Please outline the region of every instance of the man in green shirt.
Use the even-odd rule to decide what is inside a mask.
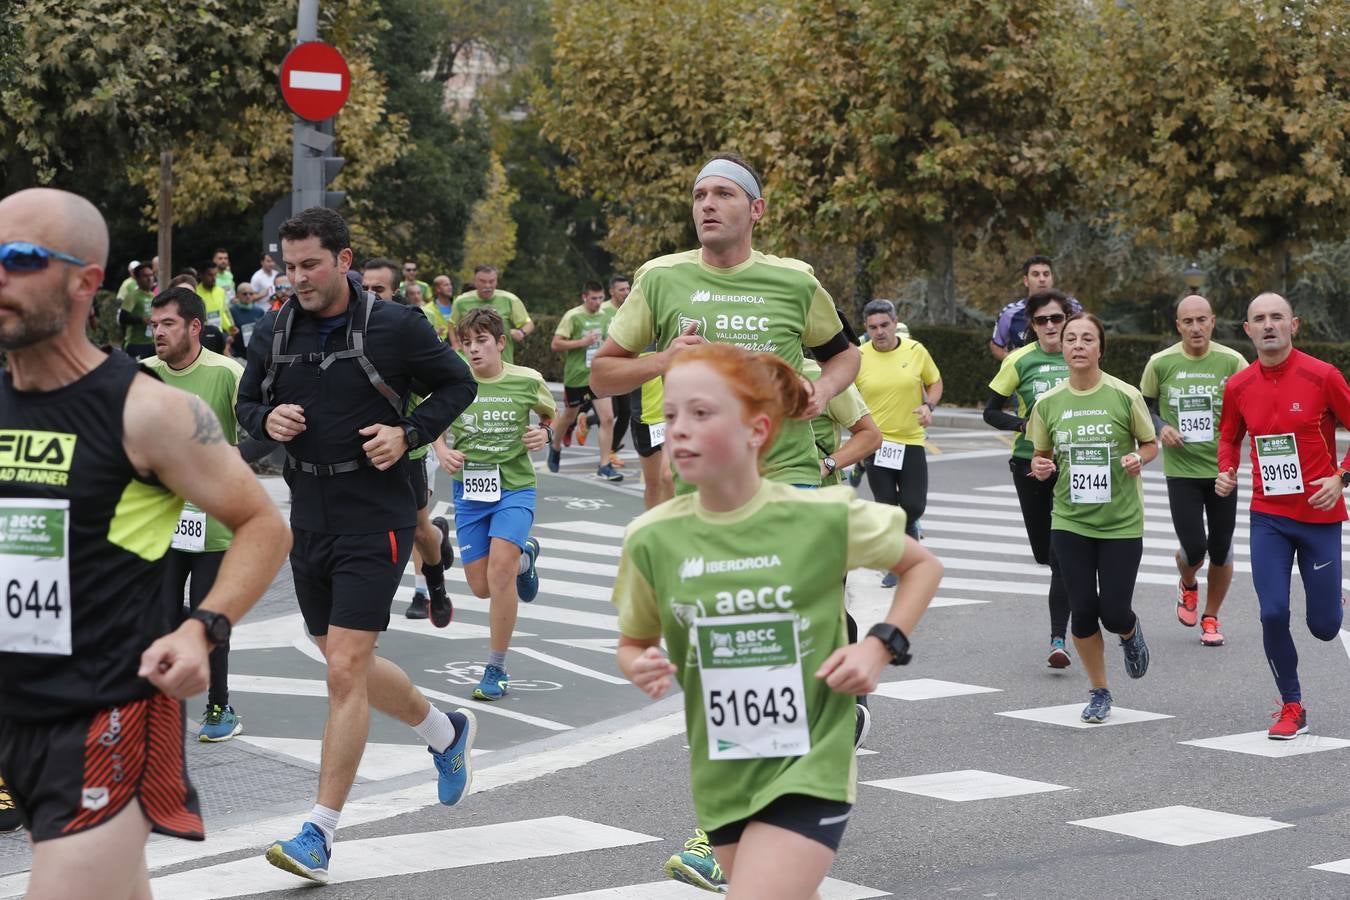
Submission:
[[[154,355],[144,362],[167,384],[201,397],[217,418],[226,441],[233,446],[238,444],[239,429],[234,409],[243,368],[238,362],[202,347],[200,339],[206,313],[200,297],[183,286],[166,290],[153,299],[149,320],[154,339]],[[196,609],[211,590],[233,535],[225,525],[190,503],[185,503],[166,558],[164,588],[166,604],[176,608],[182,605],[184,590],[187,586],[190,609]],[[242,722],[228,701],[228,666],[229,642],[216,646],[210,653],[210,687],[198,737],[199,742],[226,742],[242,731]]]
[[[1148,359],[1139,387],[1150,407],[1163,452],[1170,510],[1181,548],[1175,556],[1180,575],[1176,613],[1179,621],[1188,628],[1197,625],[1198,573],[1208,553],[1206,606],[1200,621],[1200,642],[1206,646],[1220,646],[1224,643],[1217,616],[1233,578],[1232,540],[1237,514],[1236,492],[1220,498],[1214,490],[1218,471],[1218,430],[1225,386],[1228,378],[1248,365],[1239,352],[1211,340],[1216,319],[1206,298],[1193,294],[1178,303],[1175,323],[1182,340]]]
[[[228,309],[228,303],[224,289],[218,282],[219,271],[213,261],[203,266],[199,274],[196,292],[203,301],[205,312],[205,324],[219,328],[227,337],[236,331]]]
[[[235,293],[235,282],[231,267],[228,251],[223,248],[217,248],[214,253],[212,261],[217,270],[216,281],[217,285],[222,288],[225,293],[227,301],[233,301]]]
[[[597,282],[591,281],[584,284],[581,304],[568,310],[561,319],[551,343],[551,350],[564,355],[564,379],[565,409],[559,420],[548,451],[547,466],[551,472],[558,473],[561,457],[561,440],[586,404],[592,404],[599,418],[600,425],[598,477],[613,482],[623,481],[623,475],[616,472],[609,458],[614,425],[614,411],[609,397],[595,398],[589,385],[591,365],[612,321],[612,315],[602,307],[605,289]]]
[[[490,265],[478,265],[474,271],[474,290],[462,294],[454,299],[449,322],[454,330],[467,312],[474,308],[487,307],[495,309],[509,326],[509,338],[503,357],[504,361],[509,364],[514,363],[514,345],[523,342],[526,336],[533,332],[535,327],[522,301],[514,294],[497,288],[498,270]]]
[[[124,283],[118,294],[120,305],[118,320],[123,328],[123,349],[130,355],[143,359],[155,354],[149,328],[150,306],[152,300],[153,270],[151,263],[138,263],[133,267],[130,285]]]
[[[408,289],[411,285],[417,285],[420,289],[421,295],[420,300],[425,300],[431,296],[431,287],[425,282],[418,279],[418,263],[413,257],[406,257],[402,268],[403,278],[399,288],[406,298],[409,294]]]

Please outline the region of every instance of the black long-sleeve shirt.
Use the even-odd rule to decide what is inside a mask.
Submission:
[[[369,440],[358,431],[373,424],[413,425],[425,445],[444,432],[474,399],[478,388],[468,367],[437,335],[421,310],[374,299],[366,331],[365,355],[384,380],[406,403],[413,390],[426,398],[409,414],[400,416],[373,386],[355,359],[336,360],[322,373],[317,363],[303,362],[280,366],[272,386],[271,404],[264,403],[261,396],[277,313],[269,312],[254,328],[235,409],[240,422],[251,435],[266,436],[265,419],[278,404],[297,404],[304,410],[305,430],[284,445],[293,458],[312,463],[330,464],[366,458],[362,445]],[[369,465],[345,474],[320,477],[286,467],[286,478],[292,490],[291,524],[296,528],[328,534],[361,534],[415,526],[419,498],[414,497],[406,466],[413,464],[406,457],[383,472]],[[321,320],[296,307],[285,354],[331,353],[347,347],[347,323]],[[357,301],[356,285],[349,283],[352,305]]]

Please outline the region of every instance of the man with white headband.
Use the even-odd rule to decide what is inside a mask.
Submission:
[[[833,301],[814,276],[812,268],[801,260],[771,256],[752,249],[752,229],[766,212],[760,178],[745,161],[731,154],[717,154],[700,170],[693,184],[692,211],[700,248],[651,260],[638,269],[631,293],[611,324],[608,338],[593,360],[590,384],[597,396],[621,394],[664,374],[675,354],[705,341],[724,342],[780,356],[801,372],[804,347],[810,347],[823,370],[803,419],[785,424],[765,459],[765,477],[804,486],[819,484],[819,469],[810,422],[834,396],[851,384],[859,369],[860,353],[847,337]],[[657,353],[637,356],[654,342]]]
[[[664,375],[676,354],[707,341],[731,343],[746,349],[776,354],[802,373],[805,347],[810,347],[823,372],[817,381],[804,380],[813,397],[802,419],[785,422],[763,460],[764,478],[808,488],[820,485],[820,468],[811,423],[833,397],[851,385],[859,370],[861,352],[850,340],[830,295],[820,286],[810,266],[800,260],[771,256],[752,249],[752,230],[766,212],[760,177],[745,161],[731,154],[718,154],[703,167],[693,182],[692,211],[700,248],[651,260],[637,270],[632,289],[610,326],[607,339],[592,361],[590,385],[596,396],[618,395]],[[722,891],[725,881],[705,833],[701,829],[665,865],[667,877],[712,891]],[[867,713],[859,712],[854,745],[866,734]],[[637,355],[654,343],[656,353]],[[689,490],[676,478],[677,493]]]

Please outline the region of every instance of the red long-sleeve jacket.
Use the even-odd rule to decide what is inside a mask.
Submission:
[[[1319,488],[1313,482],[1338,473],[1335,438],[1336,423],[1350,424],[1350,389],[1339,369],[1294,348],[1288,358],[1277,366],[1269,366],[1256,362],[1227,379],[1221,416],[1218,461],[1220,472],[1238,468],[1243,437],[1294,433],[1305,488],[1304,493],[1268,497],[1264,494],[1254,439],[1249,446],[1253,471],[1251,510],[1311,523],[1328,523],[1347,520],[1346,504],[1342,498],[1330,510],[1315,510],[1307,501]],[[1339,466],[1350,472],[1350,452]]]

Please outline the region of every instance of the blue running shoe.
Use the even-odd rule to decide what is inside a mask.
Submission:
[[[499,700],[509,692],[509,675],[505,670],[497,666],[489,664],[485,668],[483,675],[478,686],[474,689],[473,698],[477,700],[490,701]]]
[[[529,565],[527,571],[517,576],[517,588],[519,599],[525,602],[532,602],[537,596],[539,589],[539,579],[535,566],[535,562],[541,552],[541,546],[536,538],[532,536],[526,538],[524,552],[529,558]]]
[[[455,805],[469,792],[472,782],[472,760],[471,753],[477,726],[474,714],[465,708],[446,714],[456,730],[456,740],[441,754],[428,747],[438,772],[438,795],[441,803],[448,806]]]
[[[322,833],[317,826],[310,822],[305,822],[299,834],[292,840],[275,842],[265,853],[266,860],[275,867],[322,884],[328,883],[331,852]]]
[[[1084,722],[1099,724],[1103,722],[1109,717],[1112,706],[1112,698],[1109,690],[1105,688],[1090,689],[1090,701],[1081,714],[1081,718]]]
[[[664,872],[670,879],[712,892],[723,894],[727,893],[727,884],[722,870],[717,862],[705,832],[697,828],[693,837],[685,842],[685,850],[670,857],[664,867]]]
[[[1142,623],[1137,614],[1134,632],[1129,640],[1122,639],[1121,643],[1126,671],[1131,678],[1137,679],[1143,677],[1149,668],[1150,654],[1142,632]]]
[[[204,714],[198,737],[199,742],[223,742],[231,739],[242,732],[242,722],[230,705],[221,706],[212,704],[208,706]]]
[[[897,576],[892,572],[887,571],[883,576],[881,583],[881,587],[887,589],[896,587],[897,581]]]
[[[596,477],[611,482],[620,482],[624,480],[624,476],[616,471],[612,464],[606,464],[597,468]]]
[[[561,450],[549,446],[548,450],[547,461],[546,463],[549,471],[553,473],[558,473],[560,465],[561,455]]]

